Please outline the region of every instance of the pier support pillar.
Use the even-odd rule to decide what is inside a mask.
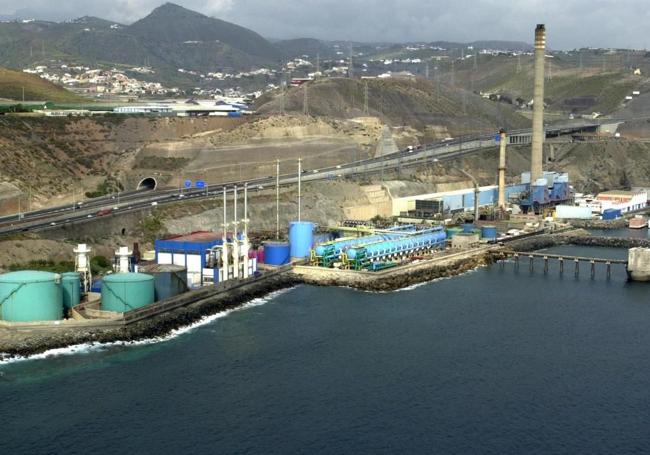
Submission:
[[[608,261],[606,264],[607,268],[607,272],[606,272],[608,280],[610,277],[611,279],[611,262]]]
[[[595,276],[596,267],[595,266],[595,261],[592,260],[591,263],[591,278],[593,279]]]
[[[529,257],[529,268],[530,272],[533,272],[534,268],[534,258],[531,254]]]
[[[579,260],[577,259],[574,260],[575,266],[575,277],[578,277],[579,275]]]
[[[564,268],[564,258],[560,257],[559,260],[559,268],[560,274],[563,274]]]
[[[544,256],[544,272],[545,274],[548,273],[548,256]]]

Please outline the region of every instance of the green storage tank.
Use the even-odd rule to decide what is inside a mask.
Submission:
[[[168,264],[153,264],[141,268],[139,272],[154,276],[154,295],[156,301],[168,299],[184,293],[188,291],[187,280],[187,269],[181,266]]]
[[[137,273],[116,273],[104,277],[101,292],[101,309],[105,311],[110,311],[123,313],[149,305],[154,302],[154,277],[150,275]]]
[[[64,309],[68,310],[80,303],[81,293],[80,275],[76,272],[68,272],[62,274],[62,280],[61,278],[62,285],[63,305]]]
[[[0,315],[3,320],[13,322],[51,321],[63,319],[63,302],[61,280],[61,275],[53,273],[38,271],[20,271],[0,275]]]
[[[463,228],[461,227],[452,227],[447,229],[447,234],[448,238],[452,238],[455,235],[463,232]]]

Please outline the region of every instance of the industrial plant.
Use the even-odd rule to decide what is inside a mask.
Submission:
[[[132,249],[120,245],[115,252],[113,271],[93,278],[90,267],[92,251],[87,244],[80,244],[73,250],[75,269],[63,274],[34,271],[19,271],[0,275],[0,327],[9,330],[77,331],[102,332],[131,326],[220,298],[228,301],[237,290],[248,296],[266,290],[276,277],[283,277],[282,286],[299,282],[323,285],[340,284],[379,290],[388,283],[405,283],[445,276],[508,257],[521,257],[511,245],[520,240],[571,229],[566,220],[598,217],[605,221],[636,214],[647,207],[648,193],[642,190],[627,192],[606,192],[593,196],[574,192],[568,173],[544,170],[544,62],[546,37],[544,25],[538,25],[535,31],[535,62],[532,134],[527,136],[519,132],[512,136],[503,128],[487,143],[498,146],[497,185],[480,186],[474,177],[462,170],[474,183],[473,187],[434,193],[390,198],[381,202],[391,215],[375,222],[351,219],[336,226],[323,226],[303,218],[301,196],[303,178],[358,172],[358,163],[342,170],[342,166],[305,172],[299,159],[297,175],[285,179],[286,185],[296,185],[298,193],[296,218],[281,230],[279,194],[280,182],[279,162],[276,177],[276,233],[252,239],[249,229],[249,182],[212,186],[215,201],[220,200],[224,222],[210,231],[198,231],[158,238],[153,242],[154,250],[145,258],[136,244]],[[531,166],[516,183],[506,183],[508,145],[521,140],[531,144]],[[650,275],[650,250],[634,248],[630,252],[629,269],[631,279],[645,281]],[[450,140],[440,146],[446,153],[462,152],[463,143]],[[630,227],[647,226],[646,218],[636,216],[629,221]],[[412,147],[398,153],[397,160],[418,154]],[[375,165],[383,172],[384,156],[362,165]],[[273,178],[254,182],[257,189],[272,185]],[[237,206],[243,193],[243,216]],[[181,200],[182,192],[169,199]],[[136,112],[146,108],[129,107]]]

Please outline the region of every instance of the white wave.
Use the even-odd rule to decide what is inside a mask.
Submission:
[[[200,327],[207,325],[232,313],[263,305],[272,301],[278,297],[296,288],[294,286],[269,293],[265,297],[256,298],[240,306],[225,310],[221,312],[205,316],[192,324],[174,329],[164,336],[148,338],[132,341],[118,341],[101,343],[99,342],[92,342],[73,345],[61,348],[56,348],[50,349],[41,353],[27,356],[16,356],[10,357],[5,353],[0,352],[0,367],[10,364],[30,360],[38,360],[69,355],[82,354],[107,350],[115,346],[125,347],[149,345],[168,341],[193,331]]]

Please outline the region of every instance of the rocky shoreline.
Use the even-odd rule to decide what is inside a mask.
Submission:
[[[267,295],[272,292],[300,284],[287,274],[280,274],[263,281],[233,289],[150,318],[132,324],[114,328],[71,328],[64,331],[12,333],[8,330],[0,332],[0,360],[20,356],[24,357],[42,353],[49,350],[87,343],[131,342],[167,336],[173,330],[190,325],[207,316],[239,307],[252,300]]]
[[[312,271],[305,269],[296,268],[291,272],[297,279],[306,284],[325,287],[334,286],[350,287],[359,290],[371,292],[391,292],[410,286],[427,282],[442,278],[447,278],[457,276],[483,266],[491,264],[506,256],[498,249],[493,248],[485,250],[469,257],[453,258],[434,261],[426,261],[390,269],[382,272],[355,272],[334,270],[324,271],[320,270]]]
[[[583,230],[572,230],[564,233],[545,234],[509,242],[505,245],[486,248],[472,253],[452,255],[431,260],[427,260],[379,272],[356,272],[327,269],[314,270],[307,267],[297,266],[292,270],[203,298],[189,304],[149,318],[117,327],[89,328],[74,328],[52,331],[31,331],[21,332],[0,328],[0,360],[18,356],[24,357],[42,353],[48,350],[86,343],[130,342],[167,336],[173,330],[190,325],[207,316],[239,307],[253,299],[265,296],[272,292],[301,284],[320,286],[343,286],[371,292],[388,292],[437,279],[456,276],[496,262],[506,257],[508,250],[527,252],[562,245],[576,245],[627,248],[639,246],[650,247],[650,240],[593,236]]]
[[[508,249],[525,252],[543,249],[561,245],[566,245],[589,246],[619,248],[650,247],[650,241],[649,239],[596,236],[592,235],[587,231],[582,229],[577,229],[561,233],[551,234],[542,234],[538,236],[512,241],[507,244]]]

